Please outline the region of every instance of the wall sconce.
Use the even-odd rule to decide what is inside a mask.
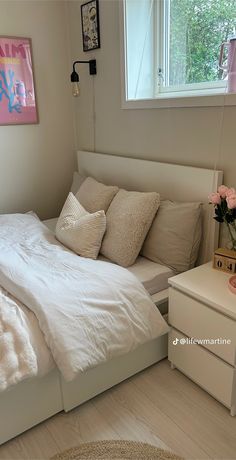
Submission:
[[[96,61],[95,59],[93,60],[85,61],[81,60],[75,61],[73,64],[73,72],[71,73],[72,93],[74,97],[78,97],[80,95],[79,76],[75,69],[75,65],[78,63],[84,63],[89,64],[89,74],[92,75],[96,75],[97,73],[96,65]]]

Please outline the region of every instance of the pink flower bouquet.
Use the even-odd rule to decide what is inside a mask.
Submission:
[[[209,196],[209,200],[215,207],[215,214],[214,219],[222,224],[224,222],[227,226],[230,236],[232,244],[232,249],[236,251],[236,190],[233,188],[229,188],[222,184],[218,189],[218,191],[210,194]]]

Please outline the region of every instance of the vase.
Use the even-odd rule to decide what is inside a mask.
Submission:
[[[236,225],[235,221],[232,223],[227,223],[226,221],[227,230],[228,228],[229,239],[229,243],[228,245],[229,249],[236,251]]]

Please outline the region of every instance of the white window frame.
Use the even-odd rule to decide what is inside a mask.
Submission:
[[[236,105],[236,94],[226,93],[226,82],[211,82],[210,87],[208,83],[203,83],[191,84],[175,87],[172,86],[161,90],[158,86],[158,78],[155,79],[156,83],[155,88],[155,97],[150,99],[127,99],[127,93],[126,70],[127,66],[126,53],[126,41],[125,18],[125,0],[120,0],[119,4],[120,10],[120,39],[121,61],[121,79],[122,101],[122,108],[126,109],[141,108],[156,108],[187,107],[221,106]],[[163,4],[161,1],[154,11],[156,25],[158,25],[162,34],[167,34],[167,28],[161,19],[164,15],[162,10]],[[154,60],[154,67],[158,73],[158,63],[162,63],[167,56],[160,44],[156,49]],[[156,44],[157,42],[157,31],[156,33]]]

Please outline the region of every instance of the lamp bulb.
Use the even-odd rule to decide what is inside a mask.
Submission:
[[[72,94],[75,98],[76,97],[80,96],[80,89],[79,82],[75,81],[76,82],[72,82]]]

